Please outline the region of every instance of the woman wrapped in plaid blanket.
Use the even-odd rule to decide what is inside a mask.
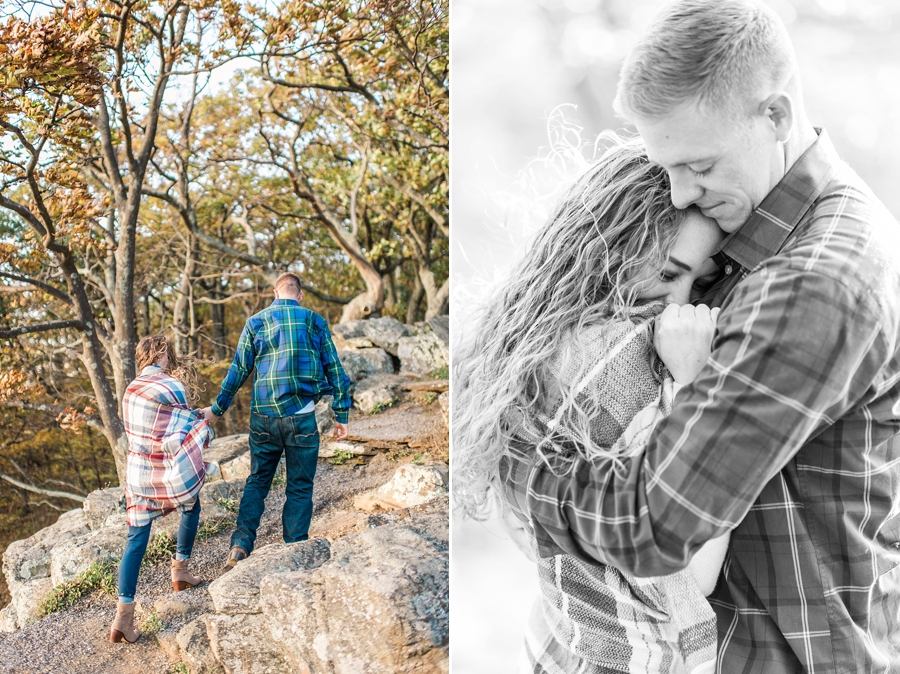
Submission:
[[[200,510],[199,493],[209,469],[216,467],[203,462],[203,452],[214,436],[212,428],[200,410],[192,409],[189,403],[199,398],[196,372],[188,362],[179,362],[171,342],[163,334],[144,337],[136,347],[136,364],[141,374],[127,387],[123,401],[123,414],[128,446],[125,487],[129,532],[119,570],[117,614],[111,629],[110,640],[135,642],[141,633],[133,625],[134,603],[138,574],[148,543],[152,521],[177,509],[182,513],[178,531],[176,552],[172,560],[172,583],[176,592],[197,585],[202,581],[189,572],[188,565],[198,526]]]
[[[654,351],[654,319],[667,304],[684,305],[697,298],[719,273],[711,257],[723,237],[716,224],[695,209],[680,212],[671,205],[666,171],[649,161],[638,139],[624,141],[611,135],[613,146],[564,196],[510,281],[488,303],[477,333],[455,360],[453,486],[456,503],[474,518],[490,511],[490,492],[499,494],[521,537],[520,545],[537,564],[540,593],[527,628],[524,671],[549,674],[624,672],[713,672],[717,639],[714,613],[705,598],[714,589],[727,545],[727,536],[710,542],[696,554],[690,568],[671,576],[641,579],[575,554],[539,552],[529,513],[529,475],[538,461],[564,473],[576,458],[615,462],[668,411],[677,388],[690,382],[708,356],[717,309],[679,335],[678,355],[663,364]]]

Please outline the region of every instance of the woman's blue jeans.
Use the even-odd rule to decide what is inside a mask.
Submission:
[[[248,554],[252,551],[263,512],[265,500],[283,452],[286,460],[286,500],[282,514],[283,540],[287,543],[307,540],[313,506],[313,486],[318,460],[319,436],[315,412],[282,417],[271,417],[251,412],[249,441],[251,457],[251,473],[246,482],[239,508],[235,531],[231,538],[231,545],[243,548]]]
[[[142,526],[130,526],[124,552],[119,566],[118,585],[119,600],[133,600],[136,590],[137,581],[141,564],[148,545],[152,522]],[[176,552],[186,557],[191,554],[198,527],[201,508],[199,496],[191,510],[182,511],[180,524],[178,530]]]

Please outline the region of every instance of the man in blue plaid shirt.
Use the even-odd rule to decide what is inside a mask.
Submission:
[[[283,538],[286,543],[307,540],[312,511],[312,496],[319,449],[319,436],[315,412],[315,403],[326,395],[332,395],[335,416],[334,439],[341,440],[348,436],[348,418],[351,402],[349,392],[350,382],[341,365],[325,319],[300,305],[302,290],[299,276],[290,272],[280,275],[275,284],[275,299],[271,305],[248,319],[241,334],[235,356],[215,401],[204,413],[212,420],[224,414],[240,387],[254,368],[250,429],[251,473],[246,482],[226,564],[226,571],[252,552],[266,497],[282,454],[285,454],[287,474],[286,501],[282,514]]]

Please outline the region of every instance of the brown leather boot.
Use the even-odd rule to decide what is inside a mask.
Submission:
[[[181,591],[199,585],[203,580],[196,577],[188,571],[189,559],[178,561],[173,556],[171,572],[172,584],[175,591]]]
[[[134,643],[140,637],[141,633],[134,626],[134,618],[135,602],[125,603],[118,602],[116,614],[115,618],[111,627],[110,638],[111,642],[118,643],[124,640],[130,643]]]

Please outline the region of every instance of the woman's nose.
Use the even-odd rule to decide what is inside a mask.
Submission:
[[[675,304],[682,305],[689,304],[691,300],[691,290],[692,284],[685,279],[671,285],[666,297],[666,302],[669,304]]]

